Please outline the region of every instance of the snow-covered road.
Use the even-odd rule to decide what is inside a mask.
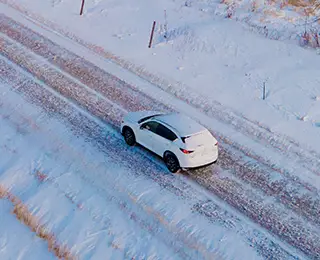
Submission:
[[[135,257],[139,259],[150,256],[156,256],[160,259],[211,259],[216,257],[223,259],[234,259],[251,244],[258,253],[267,254],[277,252],[279,259],[284,257],[295,258],[278,245],[276,240],[223,204],[216,197],[204,193],[197,187],[186,180],[166,173],[163,167],[140,152],[127,148],[119,135],[111,128],[67,102],[52,94],[21,74],[15,73],[15,80],[11,79],[11,86],[1,83],[1,153],[6,155],[1,158],[1,183],[20,196],[37,216],[64,242],[68,244],[74,253],[84,259],[91,257],[98,260],[101,255],[116,254],[115,259],[126,257]],[[242,252],[244,258],[256,258],[255,253],[247,249]],[[41,110],[28,104],[17,93],[23,95],[28,101],[41,106]],[[2,67],[10,73],[10,67],[1,62]],[[39,182],[39,170],[45,177]],[[208,217],[204,217],[197,213],[201,210]],[[211,210],[200,209],[204,206]],[[2,75],[1,80],[8,79]],[[69,129],[60,122],[68,125]]]
[[[161,161],[139,147],[135,148],[127,148],[117,130],[124,112],[142,109],[173,110],[168,106],[146,95],[75,54],[5,16],[0,15],[1,27],[0,42],[1,50],[0,69],[1,87],[1,109],[2,123],[14,129],[24,144],[33,143],[36,157],[27,159],[27,164],[38,160],[51,181],[47,185],[59,188],[59,193],[64,193],[66,182],[59,183],[66,171],[63,165],[71,161],[76,165],[73,171],[69,170],[69,180],[78,179],[80,183],[87,183],[91,197],[96,191],[100,200],[106,200],[122,214],[123,226],[128,220],[137,224],[134,231],[127,230],[126,236],[135,241],[132,234],[143,240],[146,231],[152,239],[148,242],[149,250],[144,250],[143,245],[132,248],[134,243],[125,243],[125,252],[132,256],[142,257],[141,252],[149,252],[146,256],[154,255],[163,259],[169,259],[174,255],[183,259],[192,258],[211,259],[215,256],[230,259],[239,258],[240,246],[230,246],[239,236],[241,243],[254,248],[255,252],[246,249],[242,253],[256,253],[264,258],[287,259],[299,257],[298,249],[311,258],[320,257],[319,218],[320,201],[317,186],[301,180],[290,174],[282,174],[240,150],[231,143],[223,142],[219,165],[188,172],[186,176],[172,175],[167,173]],[[24,103],[20,96],[39,107],[30,114],[28,110],[29,105]],[[11,143],[14,138],[9,138],[2,149],[17,150]],[[73,193],[81,197],[81,190],[69,185]],[[50,169],[55,159],[62,168]],[[224,201],[233,206],[236,210],[223,203]],[[4,166],[4,176],[9,175]],[[13,160],[9,152],[7,160]],[[158,248],[152,247],[157,243],[161,244]],[[38,155],[39,151],[47,156]],[[245,255],[246,260],[252,256]],[[72,240],[68,243],[79,243]]]

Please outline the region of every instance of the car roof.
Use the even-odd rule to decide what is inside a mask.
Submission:
[[[159,121],[172,127],[175,130],[183,137],[193,135],[206,130],[206,128],[198,123],[192,119],[182,114],[178,113],[172,113],[168,114],[156,116],[153,118]]]

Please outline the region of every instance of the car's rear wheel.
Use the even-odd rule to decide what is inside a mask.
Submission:
[[[167,167],[170,172],[175,173],[180,170],[180,166],[179,162],[177,158],[173,153],[169,152],[166,152],[164,156],[164,161]]]
[[[124,127],[123,132],[124,139],[126,143],[130,146],[131,146],[135,145],[136,141],[136,139],[134,133],[132,129],[128,127]]]

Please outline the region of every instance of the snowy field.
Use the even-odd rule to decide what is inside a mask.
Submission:
[[[166,80],[158,84],[175,94],[191,100],[200,98],[206,103],[223,111],[241,116],[267,128],[272,132],[278,133],[294,139],[313,150],[320,151],[318,144],[320,119],[320,98],[318,64],[318,57],[314,51],[301,48],[296,42],[288,43],[266,39],[263,35],[256,34],[244,23],[234,21],[218,15],[225,6],[216,1],[207,0],[194,2],[165,0],[156,2],[142,0],[131,2],[121,0],[109,1],[86,0],[83,18],[79,16],[80,2],[68,0],[52,1],[1,0],[3,2],[16,3],[23,8],[59,25],[63,28],[88,42],[136,65],[141,70],[151,73],[154,77]],[[157,22],[156,31],[152,49],[147,48],[153,20]],[[259,12],[247,14],[253,19],[258,19],[262,14]],[[266,86],[266,100],[262,100],[264,81]],[[279,19],[275,18],[267,24],[281,24]],[[167,25],[167,40],[163,37]],[[301,30],[297,27],[296,32],[301,34]]]
[[[225,259],[256,259],[272,257],[276,259],[304,259],[300,252],[281,240],[287,240],[299,247],[316,252],[318,246],[317,227],[311,223],[317,222],[309,208],[305,208],[308,221],[303,219],[291,210],[276,202],[274,198],[244,183],[239,178],[248,170],[221,152],[221,165],[194,173],[189,177],[168,174],[162,162],[141,149],[127,147],[117,129],[125,108],[135,109],[138,100],[148,106],[152,104],[153,108],[160,109],[162,105],[138,92],[133,92],[122,82],[112,82],[121,86],[121,92],[110,86],[107,93],[98,84],[94,86],[89,82],[86,87],[81,82],[2,34],[0,40],[3,51],[0,61],[1,79],[6,83],[1,86],[1,155],[1,184],[22,200],[33,214],[59,239],[60,243],[66,243],[71,252],[83,259],[100,259],[101,255],[116,259],[126,259],[132,257],[139,259]],[[102,74],[103,79],[96,81],[94,74],[81,73],[82,79],[89,79],[95,82],[109,82],[113,77]],[[33,31],[28,34],[18,34],[24,39],[38,40]],[[72,58],[74,66],[93,66],[86,62],[79,63],[76,58]],[[217,193],[221,199],[201,187],[198,183]],[[52,52],[61,51],[57,46],[45,49]],[[274,230],[282,239],[277,238],[268,232]],[[248,212],[249,219],[238,211]],[[224,202],[227,201],[239,210],[234,209]],[[67,59],[72,53],[67,52],[63,56]],[[118,95],[108,99],[116,90]],[[303,233],[304,242],[299,242]],[[290,182],[294,187],[301,185]],[[259,184],[253,177],[252,182]],[[5,24],[2,16],[1,25]],[[36,107],[26,102],[34,103]]]
[[[295,38],[275,42],[259,34],[247,17],[246,2],[237,3],[244,16],[235,15],[225,20],[226,5],[213,1],[163,1],[156,3],[141,0],[130,3],[126,1],[86,1],[83,17],[78,16],[80,5],[68,0],[56,1],[0,0],[0,154],[0,184],[22,200],[34,216],[55,235],[61,245],[66,244],[72,254],[82,259],[213,259],[316,259],[320,256],[320,169],[319,153],[320,94],[317,51],[301,48]],[[184,112],[209,128],[219,140],[220,158],[217,165],[179,175],[169,175],[161,160],[138,147],[127,147],[118,131],[122,116],[127,112],[142,109]],[[4,214],[0,217],[12,222],[12,228],[24,229],[23,234],[34,237],[32,242],[21,243],[21,253],[26,255],[31,245],[40,255],[52,256],[45,241],[39,240],[33,232],[11,214],[9,201],[0,200]],[[16,238],[11,235],[9,240],[10,227],[6,225],[6,232],[0,238],[3,259],[10,259],[10,247]],[[147,48],[152,20],[158,21],[152,49]],[[285,28],[290,26],[277,17],[270,21],[272,25],[279,23]],[[263,12],[257,12],[249,18],[256,22]],[[262,87],[265,81],[266,99],[262,100]]]
[[[119,164],[121,155],[127,149],[122,139],[118,140],[118,155],[107,150],[109,154],[91,146],[81,134],[76,135],[61,122],[53,118],[44,110],[29,104],[6,83],[1,83],[0,118],[1,153],[0,166],[1,171],[0,180],[1,185],[20,198],[36,218],[51,232],[56,235],[61,244],[66,244],[73,255],[83,259],[182,259],[239,259],[261,259],[256,251],[258,248],[252,247],[252,241],[261,239],[268,242],[268,238],[245,219],[240,219],[227,207],[216,211],[216,223],[211,223],[195,212],[194,206],[200,202],[215,199],[205,195],[168,175],[157,164],[153,165],[163,187],[135,169],[142,163],[133,161]],[[32,231],[17,220],[11,212],[11,206],[4,200],[0,200],[1,212],[1,259],[17,259],[18,255],[24,259],[50,259],[51,254],[46,251],[46,244],[36,237]],[[171,193],[166,187],[169,180],[177,192],[181,189],[180,197]],[[112,129],[106,127],[106,135],[117,136]],[[75,112],[69,116],[75,117],[79,116]],[[219,222],[220,214],[225,215]]]
[[[320,33],[319,18],[320,11],[318,1],[283,0],[276,1],[272,0],[262,1],[260,0],[222,0],[220,5],[215,10],[215,14],[239,21],[245,23],[251,30],[264,36],[270,39],[278,40],[295,43],[301,46],[315,48],[319,54],[320,41],[319,40]]]
[[[13,208],[10,202],[0,199],[0,231],[1,229],[0,238],[0,259],[24,259],[28,260],[41,259],[55,259],[49,251],[48,253],[47,244],[33,234],[29,228],[20,223],[16,218],[11,212]]]

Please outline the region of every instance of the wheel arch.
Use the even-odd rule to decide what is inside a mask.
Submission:
[[[163,153],[163,158],[165,158],[165,156],[169,154],[175,157],[178,161],[179,163],[178,157],[174,154],[176,153],[171,152],[173,151],[167,150]]]

